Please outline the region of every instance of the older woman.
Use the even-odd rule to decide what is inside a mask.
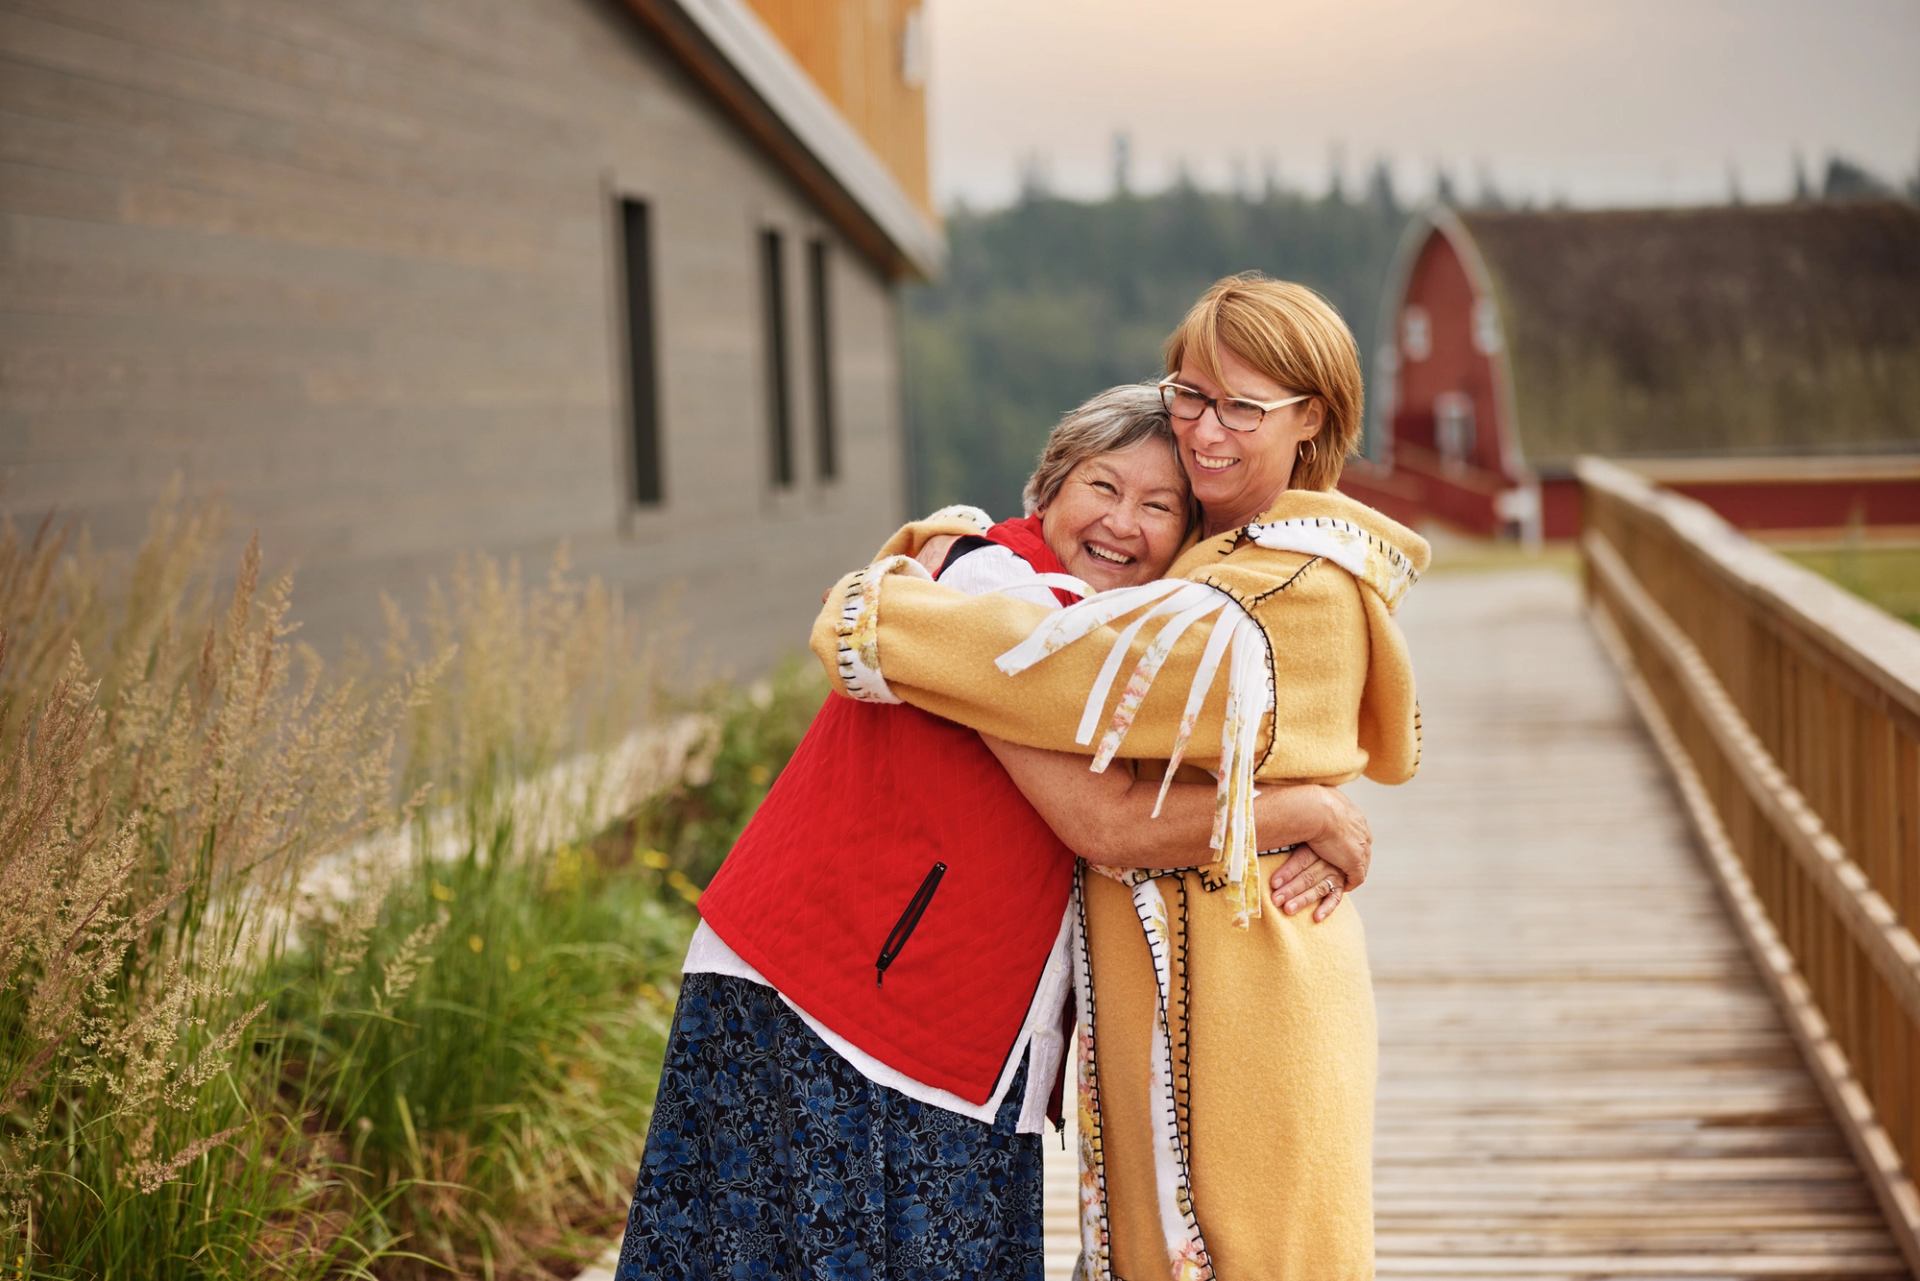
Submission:
[[[1045,794],[1051,815],[1076,844],[1097,836],[1103,857],[1125,866],[1202,849],[1213,818],[1213,789],[1203,784],[1173,787],[1148,844],[1110,826],[1131,815],[1131,831],[1145,835],[1154,789],[1076,769],[1062,781],[1056,757],[1006,745],[1013,782],[975,733],[910,708],[885,708],[831,698],[701,901],[703,922],[692,944],[617,1275],[624,1281],[645,1277],[1038,1278],[1041,1266],[1038,1137],[1060,1067],[1062,1009],[1070,984],[1066,913],[1076,860],[1014,784]],[[941,581],[1050,612],[1087,590],[1134,586],[1163,574],[1188,535],[1193,509],[1160,396],[1151,388],[1120,387],[1092,399],[1058,425],[1028,491],[1029,517],[995,526],[964,510],[899,540],[937,529],[968,535],[944,560]],[[1331,788],[1275,788],[1256,803],[1264,827],[1354,864],[1364,855],[1364,821]]]
[[[1352,336],[1332,308],[1303,286],[1243,275],[1212,286],[1168,339],[1162,391],[1204,525],[1164,582],[1105,594],[1052,614],[1004,598],[969,598],[922,579],[917,566],[896,558],[843,579],[815,626],[814,648],[855,698],[905,702],[1033,747],[1093,753],[1096,771],[1118,756],[1157,761],[1169,781],[1184,760],[1218,775],[1219,820],[1200,848],[1186,831],[1158,830],[1167,858],[1085,878],[1080,960],[1083,1267],[1093,1277],[1295,1278],[1330,1281],[1372,1277],[1371,1129],[1376,1059],[1374,1008],[1360,917],[1348,910],[1321,923],[1261,909],[1262,838],[1275,836],[1257,812],[1253,782],[1406,781],[1418,765],[1418,717],[1406,647],[1389,614],[1428,560],[1427,545],[1412,532],[1332,489],[1361,429],[1361,378]],[[1309,900],[1339,894],[1340,873],[1316,862]]]

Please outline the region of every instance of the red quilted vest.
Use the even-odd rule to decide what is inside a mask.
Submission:
[[[727,944],[797,1006],[865,1052],[914,1079],[979,1104],[989,1099],[1022,1027],[1069,898],[1074,858],[1027,802],[973,731],[906,705],[875,705],[832,695],[699,902],[701,916]],[[995,526],[987,537],[1016,551],[1042,572],[1063,572],[1030,519]]]

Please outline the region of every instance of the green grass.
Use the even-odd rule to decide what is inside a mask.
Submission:
[[[1782,551],[1788,558],[1816,572],[1910,624],[1920,627],[1920,547],[1877,547],[1845,546],[1831,548]]]
[[[595,841],[530,858],[513,854],[510,831],[496,829],[455,860],[417,863],[389,894],[363,948],[326,936],[291,959],[274,1023],[286,1036],[305,1111],[340,1139],[364,1197],[383,1201],[386,1229],[409,1247],[467,1275],[518,1274],[541,1264],[597,1252],[637,1165],[670,1012],[670,991],[695,918],[658,870],[635,857],[630,825],[621,825]],[[383,1278],[430,1272],[395,1260],[378,1269]]]
[[[393,614],[384,657],[336,674],[290,639],[291,581],[264,579],[252,546],[231,589],[221,591],[216,520],[163,507],[132,569],[88,552],[84,537],[28,538],[0,520],[0,1009],[0,1281],[221,1278],[539,1281],[572,1274],[616,1236],[639,1158],[699,881],[716,866],[790,754],[823,692],[810,663],[752,691],[721,687],[702,696],[707,737],[653,803],[561,764],[592,760],[661,710],[643,628],[603,586],[554,567],[539,584],[484,558],[462,567],[420,620]]]

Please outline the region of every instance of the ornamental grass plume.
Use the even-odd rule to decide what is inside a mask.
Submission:
[[[412,619],[389,600],[382,666],[403,671],[451,651],[429,694],[410,713],[397,767],[401,789],[430,788],[434,801],[414,815],[399,880],[370,929],[351,901],[321,926],[327,945],[314,953],[312,981],[293,985],[285,1012],[332,1124],[352,1136],[348,1156],[387,1203],[386,1218],[412,1251],[460,1274],[544,1274],[536,1256],[578,1231],[597,1243],[610,1210],[622,1203],[643,1134],[666,1018],[639,990],[673,972],[692,922],[661,899],[655,879],[631,875],[631,844],[618,839],[616,821],[635,807],[657,753],[635,748],[636,728],[656,719],[658,687],[653,636],[606,586],[573,578],[563,549],[543,576],[528,580],[516,563],[464,557]],[[343,993],[330,1013],[315,996],[331,982]]]
[[[692,917],[634,857],[625,815],[691,741],[683,728],[635,749],[658,705],[650,636],[608,588],[572,577],[563,553],[539,580],[480,555],[463,561],[415,620],[388,601],[385,647],[331,671],[295,635],[290,577],[266,575],[257,540],[232,561],[218,511],[181,502],[177,489],[154,510],[145,542],[130,559],[95,554],[83,533],[45,523],[29,537],[0,522],[0,1260],[26,1275],[64,1277],[546,1276],[602,1246],[641,1145],[667,1017],[658,989],[676,970]]]
[[[337,1181],[286,1178],[331,1139],[272,1109],[282,1064],[261,1029],[300,871],[314,859],[403,817],[392,799],[396,737],[424,688],[411,677],[374,689],[321,689],[319,658],[289,639],[290,580],[262,582],[258,542],[248,543],[230,587],[215,599],[219,515],[169,498],[155,511],[146,539],[126,570],[49,522],[26,540],[9,524],[0,528],[0,964],[0,1232],[7,1257],[77,1275],[167,1275],[192,1265],[200,1275],[303,1274],[317,1274],[372,1252],[348,1236],[372,1220]],[[263,1265],[254,1247],[303,1217],[330,1230],[306,1235],[307,1251]]]

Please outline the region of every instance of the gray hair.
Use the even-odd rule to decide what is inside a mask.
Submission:
[[[1098,455],[1125,449],[1146,440],[1159,439],[1173,449],[1174,441],[1169,418],[1155,383],[1123,384],[1099,393],[1063,416],[1050,434],[1037,465],[1023,489],[1025,514],[1031,515],[1052,502],[1077,464]],[[1189,516],[1193,513],[1193,503],[1189,500]]]

